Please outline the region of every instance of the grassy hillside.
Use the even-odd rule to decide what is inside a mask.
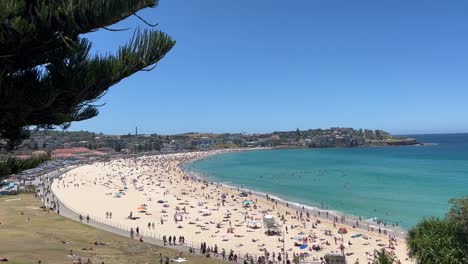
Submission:
[[[168,256],[177,256],[177,251],[131,240],[108,232],[99,230],[77,222],[72,221],[54,213],[45,211],[40,208],[41,204],[32,194],[23,194],[16,196],[0,196],[0,258],[9,258],[9,263],[22,264],[37,263],[39,259],[44,263],[55,263],[59,264],[68,263],[73,263],[73,259],[67,257],[71,249],[85,261],[90,257],[93,263],[119,264],[134,263],[159,263],[159,255]],[[201,264],[220,263],[220,261],[199,256],[186,256],[188,263]],[[95,241],[105,242],[106,246],[94,246]],[[70,241],[66,245],[60,241]],[[81,250],[84,248],[92,248],[92,250]]]

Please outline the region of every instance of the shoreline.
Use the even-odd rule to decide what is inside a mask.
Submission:
[[[191,170],[186,166],[195,162],[215,156],[235,152],[240,152],[254,150],[277,150],[274,148],[257,148],[255,149],[237,149],[234,151],[228,151],[219,153],[215,153],[199,158],[195,158],[186,162],[181,163],[179,167],[186,175],[194,179],[213,184],[230,189],[231,191],[246,192],[257,198],[266,199],[269,197],[285,206],[289,205],[290,209],[308,211],[314,213],[322,219],[331,221],[329,220],[331,219],[321,216],[327,213],[332,217],[336,216],[336,217],[340,218],[344,216],[345,220],[344,224],[352,228],[358,220],[359,224],[354,227],[367,231],[367,226],[372,227],[376,230],[380,229],[401,238],[406,238],[407,230],[403,228],[394,226],[390,227],[370,221],[368,221],[374,218],[359,220],[359,217],[336,210],[330,209],[324,209],[317,206],[310,205],[281,197],[275,193],[268,194],[268,193],[231,184],[233,182],[217,182],[202,173]],[[366,225],[362,225],[361,223],[366,223]]]
[[[85,165],[70,171],[54,181],[51,189],[58,200],[72,210],[106,225],[123,229],[127,232],[138,227],[142,236],[161,240],[168,234],[184,237],[185,246],[197,249],[199,244],[207,241],[211,247],[218,245],[218,253],[222,249],[235,254],[240,258],[247,258],[280,254],[287,257],[300,256],[315,261],[327,254],[337,254],[341,246],[351,264],[358,259],[372,261],[374,250],[385,247],[388,251],[393,251],[403,263],[413,263],[407,256],[405,240],[384,230],[381,234],[375,229],[371,231],[351,227],[347,222],[339,220],[333,221],[333,212],[329,209],[327,218],[313,213],[308,207],[303,209],[298,203],[283,202],[280,198],[252,190],[244,196],[240,194],[237,187],[208,181],[182,169],[183,165],[209,156],[234,151],[222,151],[182,153],[114,160]],[[274,235],[263,221],[269,215],[275,219]],[[247,207],[243,204],[247,199],[252,204]],[[108,220],[106,213],[112,211],[112,217]],[[338,232],[343,228],[350,230],[345,233]],[[144,212],[139,211],[144,205]],[[306,246],[300,248],[298,244]]]

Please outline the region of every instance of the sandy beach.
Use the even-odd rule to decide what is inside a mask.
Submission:
[[[384,248],[395,253],[400,263],[415,263],[408,259],[405,240],[374,229],[369,231],[342,224],[342,218],[335,219],[331,214],[326,220],[323,214],[319,217],[316,212],[289,207],[270,197],[263,197],[194,178],[185,173],[180,166],[187,162],[220,153],[216,151],[171,154],[116,160],[85,165],[70,171],[54,181],[52,189],[57,198],[69,207],[85,215],[134,229],[134,240],[149,233],[167,237],[175,235],[179,244],[184,237],[185,244],[191,245],[198,250],[203,242],[221,255],[224,250],[228,256],[232,249],[234,255],[266,256],[278,262],[278,255],[292,259],[295,254],[309,253],[308,260],[319,260],[327,253],[334,252],[346,254],[348,263],[367,263],[372,260],[374,250]],[[281,253],[284,245],[286,255]],[[137,226],[140,235],[136,234]]]

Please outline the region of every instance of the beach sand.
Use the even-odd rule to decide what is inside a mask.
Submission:
[[[332,251],[341,252],[340,245],[343,244],[348,263],[354,263],[358,258],[360,263],[367,263],[371,260],[374,250],[384,248],[395,253],[401,263],[415,263],[408,259],[405,240],[399,237],[390,243],[388,235],[354,228],[340,223],[341,218],[334,225],[332,216],[327,220],[301,209],[297,210],[260,196],[241,197],[240,192],[232,188],[189,177],[180,167],[184,163],[218,153],[217,151],[160,155],[110,161],[81,166],[68,172],[54,182],[52,189],[57,198],[68,207],[82,213],[84,218],[88,213],[93,219],[97,217],[112,224],[134,228],[138,227],[144,239],[145,234],[185,237],[185,243],[198,249],[203,241],[210,247],[217,246],[219,253],[224,249],[228,255],[232,249],[236,255],[244,256],[247,252],[249,255],[264,256],[266,252],[276,260],[284,245],[289,260],[297,253],[309,253],[308,260],[317,259]],[[267,236],[263,221],[265,215],[273,215],[280,232],[285,235]],[[338,230],[343,227],[347,229],[347,234],[339,234]],[[320,246],[320,251],[312,250],[312,246]],[[303,249],[297,246],[305,242],[307,246]],[[244,206],[244,200],[250,200],[250,205]],[[112,218],[106,216],[106,212],[112,212]],[[130,211],[135,219],[129,219]],[[183,219],[176,222],[176,216]],[[255,224],[260,228],[252,228]],[[344,243],[340,242],[343,236]],[[357,234],[361,235],[353,238]]]

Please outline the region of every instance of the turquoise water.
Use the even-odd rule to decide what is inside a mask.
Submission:
[[[321,203],[330,210],[335,210],[367,219],[374,217],[385,220],[389,223],[399,222],[401,227],[408,228],[416,224],[419,219],[430,216],[444,216],[449,207],[448,199],[468,195],[468,134],[453,134],[451,135],[422,135],[414,136],[421,142],[438,144],[429,146],[415,146],[371,148],[312,149],[251,151],[218,155],[191,164],[189,169],[203,174],[211,180],[219,182],[228,182],[234,186],[240,186],[275,195],[284,199],[312,206],[321,207]]]

